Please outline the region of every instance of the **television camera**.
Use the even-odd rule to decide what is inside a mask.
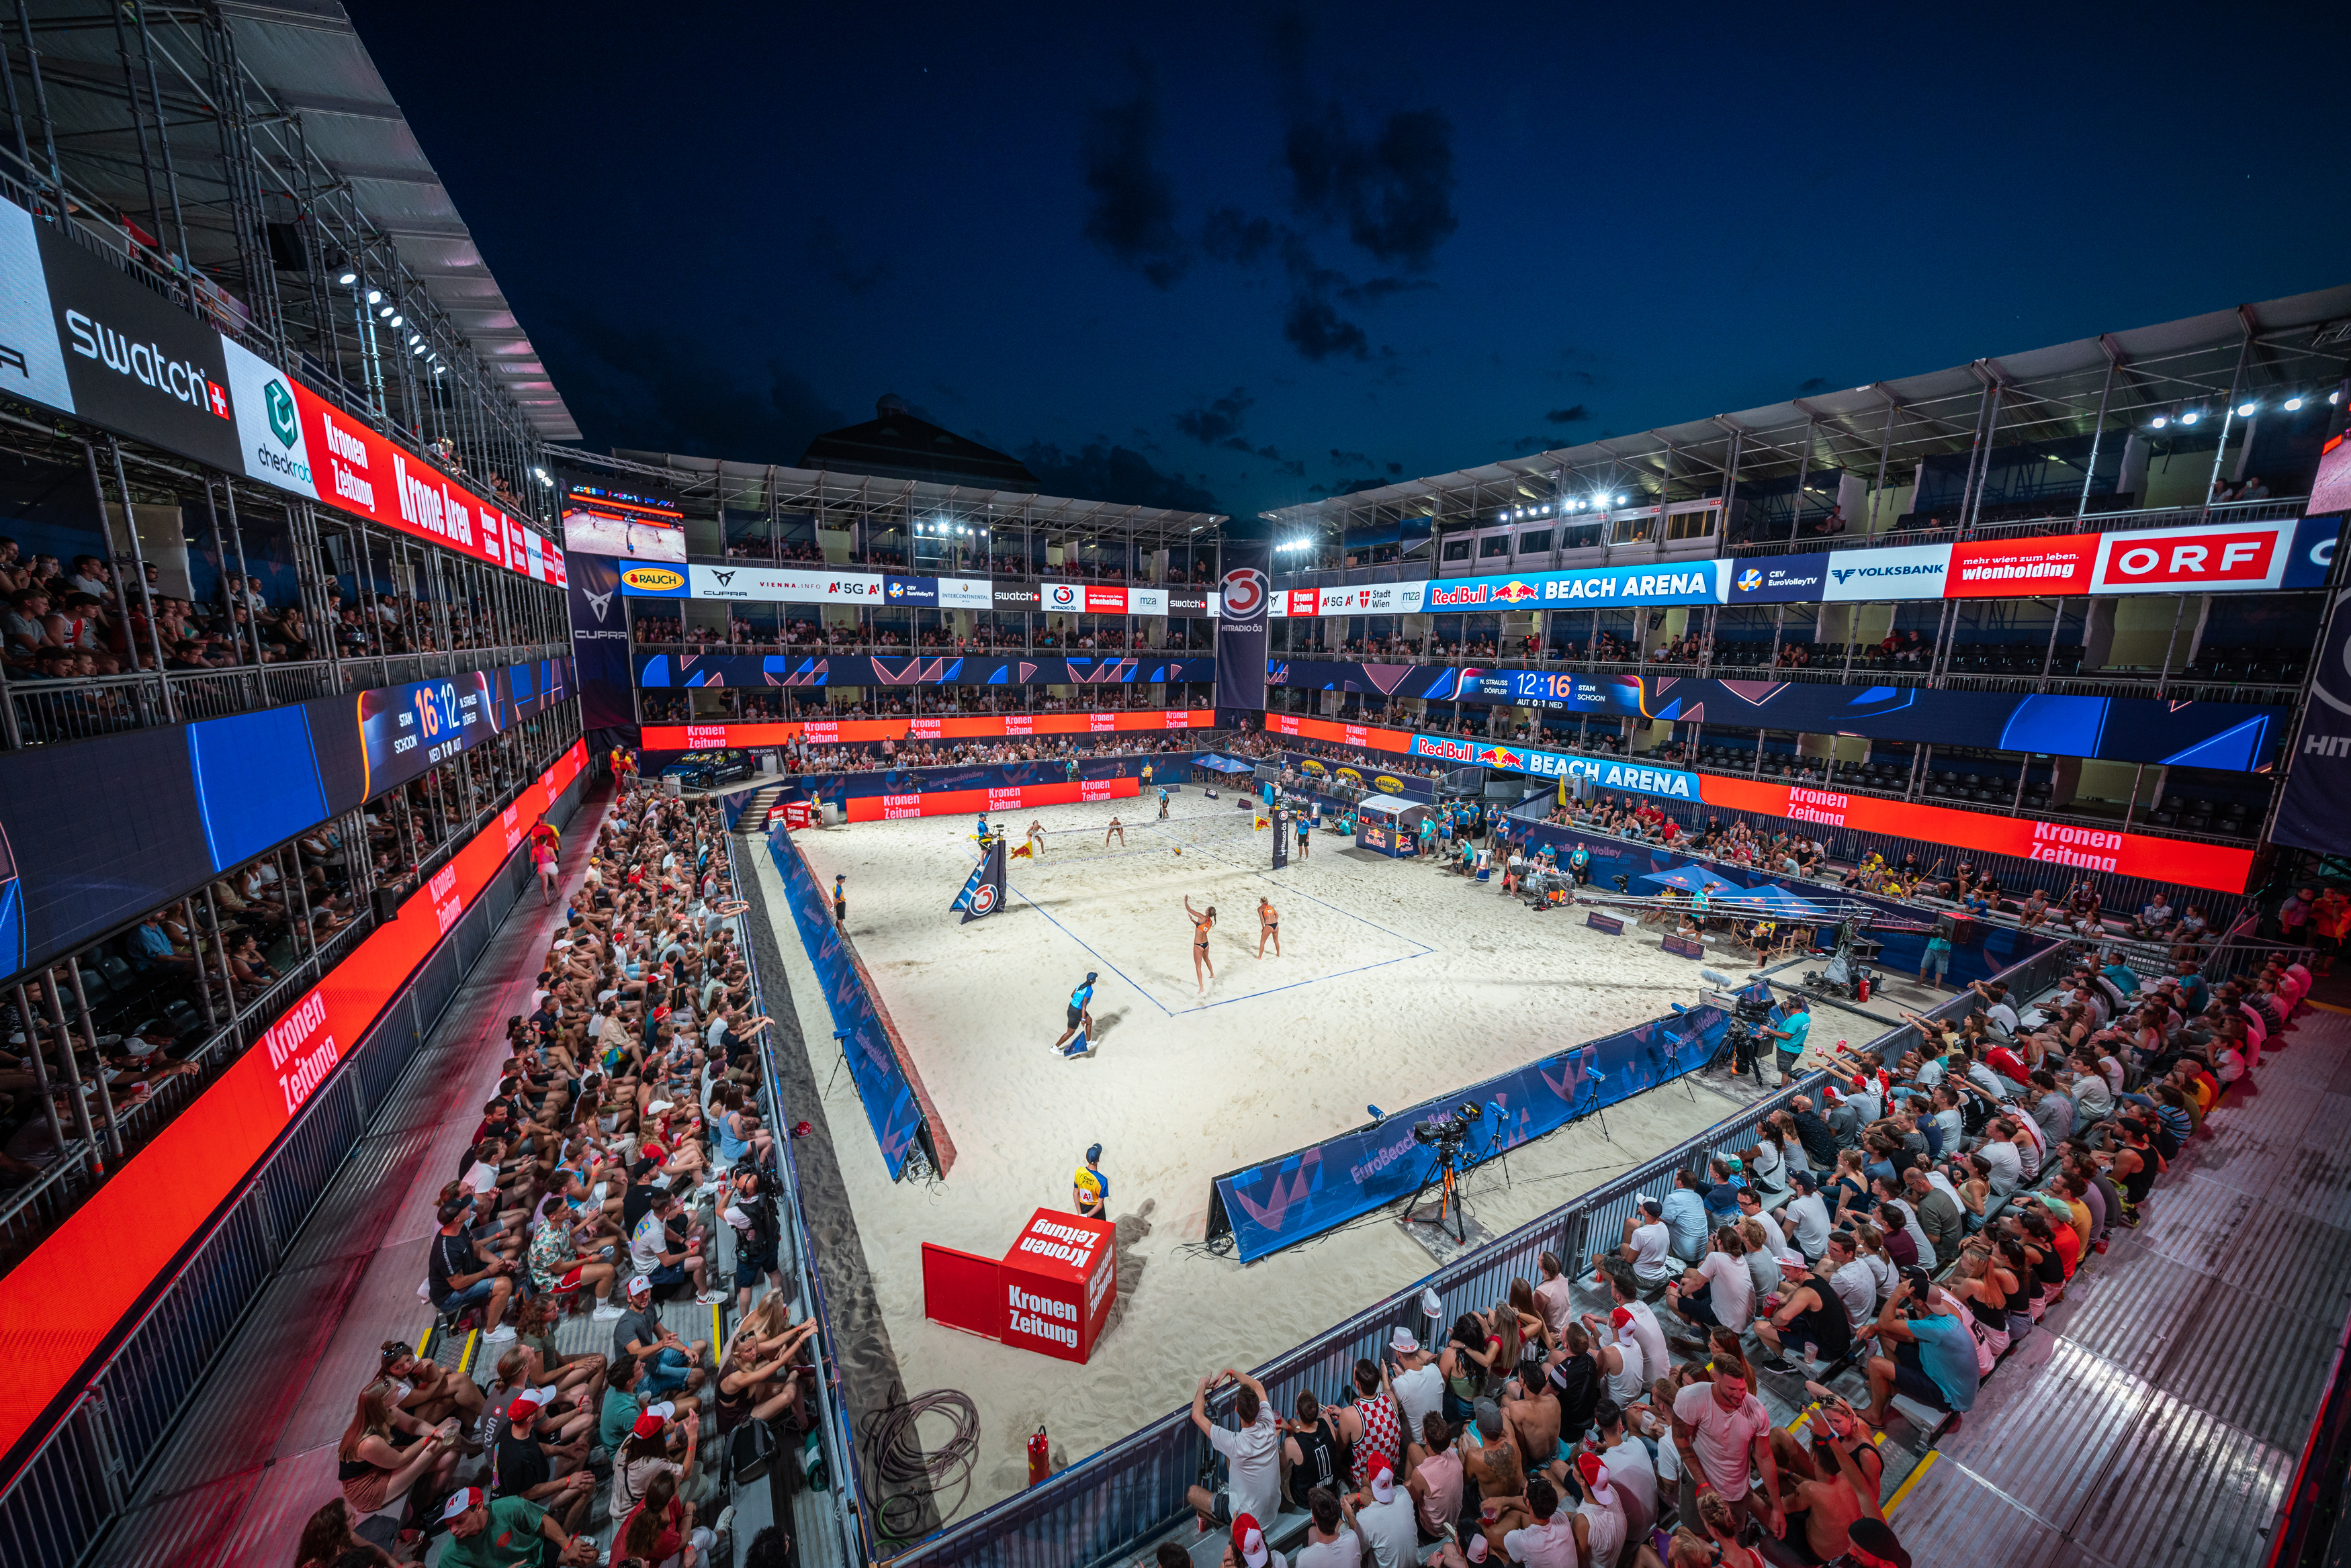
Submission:
[[[1466,1229],[1458,1188],[1463,1151],[1471,1125],[1483,1117],[1483,1108],[1475,1103],[1466,1101],[1444,1116],[1415,1124],[1411,1132],[1416,1142],[1433,1150],[1432,1165],[1403,1208],[1406,1221],[1435,1224],[1443,1231],[1449,1218],[1456,1244],[1466,1244]],[[1422,1195],[1434,1182],[1438,1188],[1438,1203],[1433,1216],[1415,1215]]]
[[[1440,1117],[1415,1124],[1412,1132],[1416,1143],[1438,1148],[1441,1156],[1448,1151],[1457,1156],[1466,1141],[1471,1124],[1482,1118],[1483,1111],[1478,1104],[1465,1101],[1458,1106]]]

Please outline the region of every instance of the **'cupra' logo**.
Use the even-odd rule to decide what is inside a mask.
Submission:
[[[604,621],[611,600],[614,596],[614,592],[608,592],[601,595],[588,593],[583,595],[594,614],[600,625]]]
[[[1250,620],[1263,609],[1268,597],[1267,576],[1258,568],[1243,566],[1228,571],[1220,580],[1221,607],[1225,618],[1238,620]]]
[[[717,585],[723,587],[730,585],[733,576],[737,574],[734,569],[725,570],[714,570],[711,575]]]
[[[294,397],[282,380],[273,379],[266,385],[265,399],[271,431],[283,446],[291,449],[299,438],[298,408]]]

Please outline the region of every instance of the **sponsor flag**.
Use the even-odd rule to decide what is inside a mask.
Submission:
[[[1226,538],[1222,547],[1224,571],[1219,585],[1220,609],[1215,638],[1217,659],[1217,708],[1262,712],[1265,709],[1268,628],[1271,597],[1269,544],[1265,540]]]
[[[966,885],[951,905],[951,911],[963,911],[963,924],[994,912],[1003,905],[1006,895],[1006,846],[1002,836],[992,837]]]
[[[2351,669],[2344,658],[2351,649],[2351,614],[2346,611],[2351,590],[2340,590],[2334,596],[2315,676],[2294,746],[2272,836],[2278,843],[2335,855],[2351,848],[2351,681],[2343,672]]]

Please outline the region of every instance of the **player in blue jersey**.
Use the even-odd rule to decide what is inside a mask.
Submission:
[[[1071,992],[1068,1005],[1067,1026],[1063,1033],[1050,1048],[1055,1054],[1067,1058],[1085,1054],[1090,1049],[1092,1026],[1089,1007],[1098,976],[1097,972],[1090,971],[1081,985]],[[1073,1036],[1079,1036],[1078,1044],[1068,1046]]]

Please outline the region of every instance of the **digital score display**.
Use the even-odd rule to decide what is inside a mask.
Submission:
[[[499,709],[488,672],[475,673],[363,691],[358,699],[359,722],[368,768],[368,795],[402,782],[499,732]]]

